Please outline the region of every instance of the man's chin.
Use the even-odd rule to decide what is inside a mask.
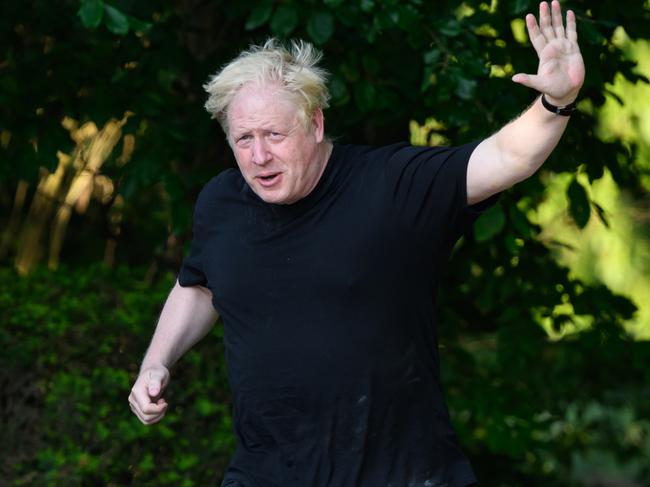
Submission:
[[[285,204],[289,204],[293,202],[284,191],[274,190],[270,190],[262,188],[256,188],[255,193],[265,202],[271,204],[276,204],[280,205]]]

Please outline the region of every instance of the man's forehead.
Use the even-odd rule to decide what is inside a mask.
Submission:
[[[241,86],[233,98],[231,104],[245,102],[260,102],[267,103],[271,101],[276,101],[289,103],[289,98],[286,91],[280,85],[273,83],[264,83],[250,82]]]
[[[279,124],[288,126],[295,125],[298,119],[298,108],[282,94],[274,90],[267,90],[256,87],[244,87],[234,98],[228,110],[228,118],[232,131],[243,128],[270,128]]]

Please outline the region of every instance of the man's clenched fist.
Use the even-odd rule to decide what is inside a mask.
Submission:
[[[159,365],[155,365],[142,369],[133,387],[129,396],[129,403],[132,410],[142,423],[149,425],[160,421],[164,416],[168,406],[167,402],[162,398],[162,394],[168,383],[170,375],[168,370],[165,366]]]

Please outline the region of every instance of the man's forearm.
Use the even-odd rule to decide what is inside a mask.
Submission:
[[[545,161],[556,146],[565,130],[570,117],[557,115],[544,108],[539,97],[535,101],[524,113],[478,145],[470,159],[471,171],[468,171],[467,185],[468,203],[473,204],[483,200],[495,193],[499,192],[532,175]]]
[[[153,338],[142,363],[141,369],[145,369],[151,365],[163,365],[169,369],[175,364],[178,359],[207,333],[219,317],[212,304],[212,296],[209,290],[200,286],[182,287],[176,282],[166,301],[160,316]]]
[[[505,126],[494,135],[497,146],[501,155],[501,161],[505,170],[511,173],[513,180],[511,184],[518,182],[532,175],[544,162],[555,148],[566,128],[570,117],[557,115],[544,108],[539,96],[532,105],[519,117]]]

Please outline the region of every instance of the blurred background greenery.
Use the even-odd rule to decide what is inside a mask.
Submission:
[[[526,37],[522,16],[537,9],[537,2],[525,0],[404,0],[242,1],[196,0],[63,0],[59,2],[28,0],[4,9],[0,21],[0,327],[0,485],[216,485],[234,447],[220,325],[176,366],[168,395],[171,410],[161,424],[145,428],[131,413],[126,399],[166,295],[189,243],[193,202],[204,181],[234,162],[220,130],[204,111],[202,85],[215,70],[249,44],[271,36],[309,39],[325,51],[324,64],[331,73],[332,106],[326,113],[328,132],[340,141],[375,144],[406,140],[421,144],[456,144],[487,136],[524,109],[536,95],[508,80],[513,73],[534,71],[537,59]],[[555,154],[535,176],[508,191],[457,245],[440,294],[442,372],[453,421],[482,482],[485,486],[552,485],[603,486],[650,486],[650,203],[650,3],[646,0],[565,1],[578,15],[580,41],[588,72],[577,113]]]

